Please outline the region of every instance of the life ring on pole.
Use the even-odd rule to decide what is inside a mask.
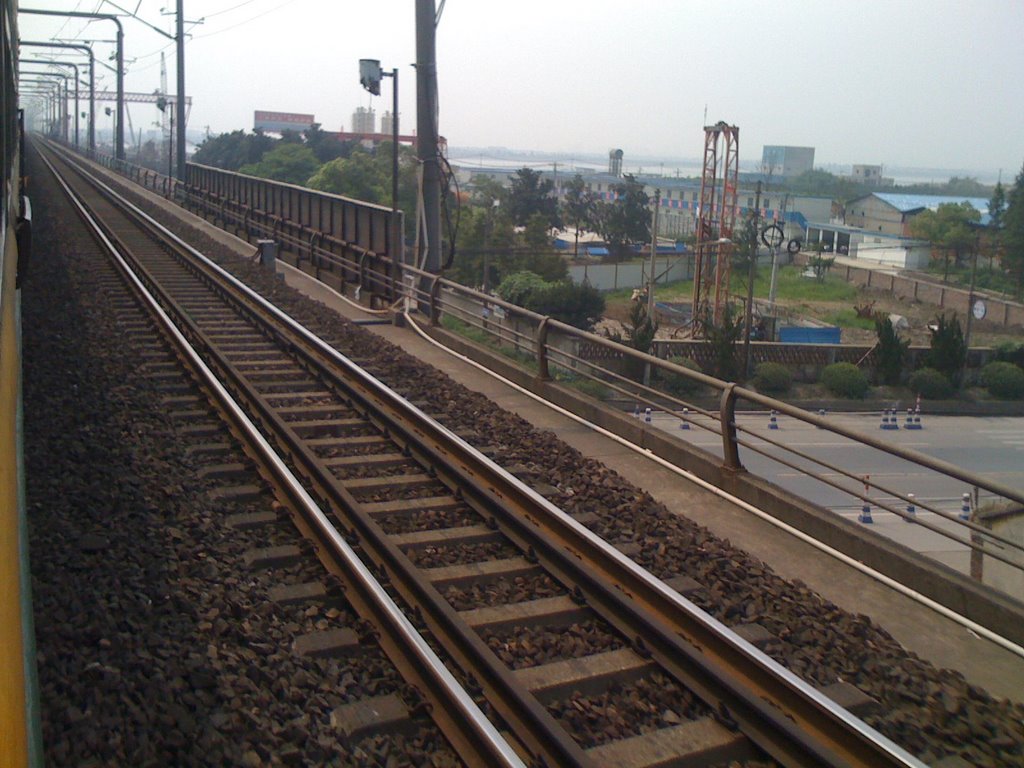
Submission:
[[[788,253],[796,255],[801,249],[801,243],[799,240],[794,238],[789,241],[787,245],[787,249]]]

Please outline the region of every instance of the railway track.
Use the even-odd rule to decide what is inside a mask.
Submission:
[[[371,376],[376,362],[344,357],[185,246],[172,244],[152,221],[141,235],[138,215],[129,215],[70,171],[68,183],[86,198],[120,252],[136,261],[138,276],[198,353],[191,365],[214,372],[226,390],[217,400],[237,436],[245,435],[254,458],[261,443],[272,445],[301,483],[282,483],[286,467],[281,459],[259,458],[262,474],[277,486],[328,569],[342,577],[355,610],[375,626],[389,655],[427,696],[439,726],[469,763],[525,759],[555,765],[647,765],[689,761],[697,765],[770,758],[787,765],[914,765],[916,761],[699,610],[679,593],[689,588],[684,578],[656,579],[633,563],[630,545],[619,550],[601,540],[551,502]],[[409,657],[378,600],[386,590],[410,607],[414,622],[454,665],[465,689],[446,700],[419,661]],[[358,586],[351,572],[360,566],[340,564],[327,550],[347,547],[362,557],[363,569],[377,575],[385,587]],[[467,731],[466,720],[474,700],[483,701],[497,724]],[[343,644],[354,640],[339,626],[319,640]],[[228,404],[227,390],[248,416]]]

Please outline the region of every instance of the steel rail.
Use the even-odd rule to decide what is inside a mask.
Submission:
[[[533,550],[548,568],[582,590],[589,603],[616,626],[641,639],[654,656],[724,716],[742,724],[743,733],[785,765],[822,765],[903,766],[920,764],[911,756],[842,709],[624,556],[439,424],[261,298],[249,296],[253,304],[273,311],[293,335],[320,355],[320,373],[335,377],[339,369],[361,386],[354,394],[368,412],[376,412],[383,428],[445,476],[450,487],[461,488],[475,508],[498,521],[524,549]],[[371,549],[393,579],[402,578],[401,590],[425,599],[437,592],[414,571],[404,574],[406,558],[378,532],[378,525],[367,516],[355,516],[361,547]],[[334,477],[314,480],[342,509],[356,511],[359,505]],[[315,477],[318,462],[296,437],[288,447],[309,478]],[[474,634],[460,639],[463,654],[482,641]],[[424,616],[429,625],[440,621],[451,608],[444,602],[439,615]],[[283,423],[277,427],[284,436],[292,431]],[[253,402],[265,398],[251,392]]]
[[[617,626],[637,635],[660,661],[727,718],[742,723],[744,733],[784,765],[836,765],[891,766],[921,765],[914,758],[829,700],[654,577],[439,424],[434,421],[257,295],[250,297],[256,305],[264,304],[297,336],[324,357],[322,371],[325,376],[340,368],[361,384],[363,406],[386,419],[385,428],[449,478],[449,485],[471,492],[477,509],[500,520],[503,526],[524,548],[533,549],[551,570],[582,589],[592,606]],[[359,506],[333,477],[324,484],[343,508]],[[361,540],[383,554],[397,547]],[[413,574],[412,589],[434,591]],[[374,533],[375,522],[361,520],[361,533]],[[302,464],[314,464],[313,456],[292,456]],[[292,447],[299,454],[310,453],[296,440]],[[400,566],[406,558],[388,559],[392,567]]]
[[[108,251],[134,292],[157,319],[179,354],[214,398],[235,432],[248,446],[247,452],[256,459],[300,514],[305,530],[315,536],[333,571],[351,588],[345,597],[383,633],[382,644],[390,657],[405,670],[411,671],[421,694],[434,701],[432,715],[455,746],[462,747],[461,755],[479,764],[525,768],[525,764],[430,647],[309,493],[191,344],[150,290],[156,281],[141,265],[129,266],[124,244],[107,228],[95,220],[53,165],[43,157],[80,215]],[[107,187],[105,194],[117,194]],[[154,220],[149,223],[163,230]]]

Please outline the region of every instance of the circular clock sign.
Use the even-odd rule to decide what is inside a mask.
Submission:
[[[982,299],[976,299],[972,306],[972,311],[974,318],[979,320],[984,319],[987,313],[987,307],[985,301]]]

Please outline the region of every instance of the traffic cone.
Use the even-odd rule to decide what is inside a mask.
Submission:
[[[963,492],[962,497],[961,509],[958,517],[963,520],[969,520],[971,515],[971,509],[970,494]]]
[[[768,428],[771,430],[775,430],[779,429],[779,426],[777,420],[776,412],[773,409],[770,413],[769,423]]]

